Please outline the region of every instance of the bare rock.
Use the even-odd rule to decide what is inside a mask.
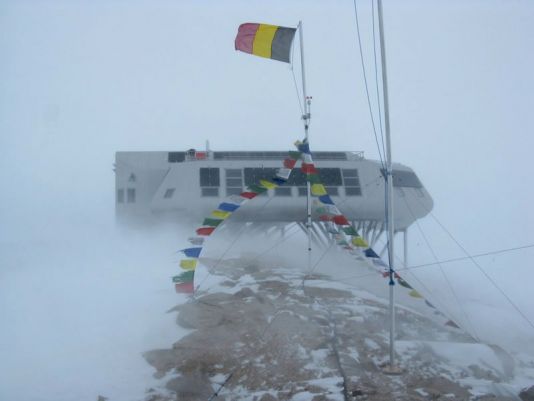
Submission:
[[[307,286],[305,289],[305,294],[311,297],[329,299],[350,298],[354,297],[352,293],[348,291],[330,288],[315,287],[311,287]]]
[[[278,399],[269,393],[264,393],[266,394],[263,394],[259,401],[278,401]]]
[[[254,293],[250,288],[246,287],[243,288],[233,295],[239,298],[243,298],[254,297],[255,294]]]
[[[534,401],[534,386],[531,386],[531,387],[523,389],[519,394],[519,398],[523,401]]]
[[[190,375],[177,377],[166,383],[166,388],[176,393],[177,399],[179,400],[188,401],[207,400],[214,392],[211,383],[207,377],[198,373]]]
[[[167,349],[163,350],[153,350],[145,352],[143,356],[147,362],[155,368],[157,376],[160,377],[170,370],[176,366],[176,355],[170,350]]]

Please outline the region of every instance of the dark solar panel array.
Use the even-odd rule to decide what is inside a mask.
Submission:
[[[288,157],[288,152],[286,151],[281,152],[275,151],[227,151],[225,152],[214,152],[214,160],[282,160]],[[314,160],[347,160],[347,156],[345,152],[314,152],[313,155]]]
[[[275,176],[278,169],[276,168],[244,168],[245,185],[257,184],[262,179],[266,179],[268,180]],[[338,186],[342,185],[341,173],[339,168],[323,168],[318,170],[319,176],[323,184],[328,186]],[[286,185],[293,186],[306,186],[307,181],[306,176],[300,169],[294,169],[291,173]]]
[[[288,151],[219,151],[217,152],[213,152],[213,156],[214,160],[282,160],[288,157]],[[313,153],[314,160],[347,160],[347,154],[343,152],[318,151]],[[186,161],[186,152],[168,152],[168,162],[173,163]]]
[[[169,152],[168,155],[168,162],[170,163],[183,162],[185,159],[185,152]]]

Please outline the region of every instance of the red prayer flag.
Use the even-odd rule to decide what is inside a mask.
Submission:
[[[241,197],[249,199],[252,199],[258,195],[257,193],[251,192],[242,192],[240,195]]]
[[[350,225],[350,224],[346,218],[345,216],[341,215],[336,215],[338,216],[334,216],[333,220],[335,223],[335,224],[344,226],[345,225]]]
[[[175,285],[175,289],[177,293],[194,293],[194,283],[192,282],[189,282],[185,283],[176,283]]]
[[[301,171],[305,174],[317,174],[317,171],[314,165],[315,164],[303,163],[302,162]]]
[[[201,227],[196,230],[197,235],[204,236],[209,236],[214,231],[216,227]]]
[[[283,164],[285,168],[292,169],[293,169],[297,161],[298,160],[292,159],[285,159]]]

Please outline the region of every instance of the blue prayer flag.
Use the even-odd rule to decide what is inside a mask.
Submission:
[[[379,257],[372,248],[369,248],[365,250],[365,255],[366,257],[375,258],[379,258]]]
[[[198,258],[202,249],[202,247],[196,247],[194,248],[190,248],[182,249],[181,252],[182,252],[186,255],[185,256],[193,258]]]
[[[334,203],[330,197],[329,195],[322,195],[324,196],[319,196],[319,200],[323,203],[325,204],[334,205]]]
[[[225,202],[222,202],[218,207],[219,210],[221,210],[229,212],[233,212],[239,208],[239,205],[234,204]]]
[[[310,154],[311,154],[309,146],[310,145],[306,142],[305,142],[298,145],[298,150],[303,153]]]

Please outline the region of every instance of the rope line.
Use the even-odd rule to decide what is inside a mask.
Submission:
[[[517,247],[509,248],[493,251],[483,253],[475,254],[474,255],[455,258],[448,259],[440,261],[439,263],[443,264],[448,263],[459,261],[463,261],[469,259],[470,257],[477,258],[505,253],[513,251],[521,250],[525,249],[534,248],[534,244],[525,245]],[[432,266],[437,264],[438,262],[429,263],[417,265],[410,266],[409,269],[412,270],[424,267]]]
[[[403,200],[409,212],[414,219],[417,227],[426,244],[438,266],[441,273],[446,282],[448,287],[452,294],[455,300],[457,305],[460,309],[466,320],[469,324],[476,340],[479,341],[479,337],[477,332],[471,320],[468,315],[466,310],[463,308],[457,293],[456,292],[453,287],[452,284],[444,270],[442,264],[438,262],[437,256],[427,237],[421,227],[419,222],[416,218],[405,197],[402,197]]]
[[[421,264],[398,269],[395,270],[398,272],[407,272],[423,268],[437,265],[438,263],[445,264],[458,261],[462,261],[467,260],[471,257],[471,258],[475,258],[498,254],[525,249],[534,248],[534,244],[524,246],[511,248],[494,251],[478,254],[472,255],[469,257],[462,257],[449,259],[436,262]],[[376,272],[358,275],[347,276],[334,281],[341,281],[354,278],[362,278],[371,276],[376,274]],[[398,256],[395,257],[400,260]]]
[[[368,106],[373,130],[378,151],[382,167],[385,168],[384,159],[379,143],[377,133],[370,97],[368,86],[366,70],[364,60],[361,40],[359,24],[358,13],[357,9],[356,0],[353,0],[354,8],[354,12],[356,24],[357,34],[359,47],[359,51],[362,68],[363,75]]]
[[[451,233],[445,227],[434,215],[433,213],[430,213],[431,216],[438,224],[464,253],[467,259],[469,259],[495,288],[501,293],[518,314],[522,316],[527,323],[534,329],[534,324],[519,308],[506,293],[480,265],[469,253]]]
[[[375,12],[375,4],[374,0],[371,0],[372,10],[372,19],[373,41],[374,64],[375,76],[375,84],[376,88],[377,100],[379,119],[379,125],[381,137],[382,147],[383,152],[385,153],[385,147],[383,127],[382,118],[382,108],[381,106],[378,75],[378,67],[376,46],[376,34],[375,19],[376,21]]]
[[[485,271],[469,252],[464,248],[461,244],[452,234],[431,211],[427,206],[423,204],[421,200],[416,197],[415,198],[419,203],[429,214],[440,227],[453,241],[462,251],[466,255],[465,259],[469,259],[486,278],[501,294],[523,319],[534,329],[534,324],[519,308],[505,292]],[[518,249],[526,248],[531,246],[526,246],[524,247],[519,247]]]
[[[291,47],[291,58],[290,69],[292,74],[294,85],[296,92],[297,99],[301,113],[301,116],[304,115],[304,110],[303,105],[301,101],[301,96],[299,91],[297,82],[296,77],[294,71],[294,65],[293,61],[294,53],[294,40]]]

